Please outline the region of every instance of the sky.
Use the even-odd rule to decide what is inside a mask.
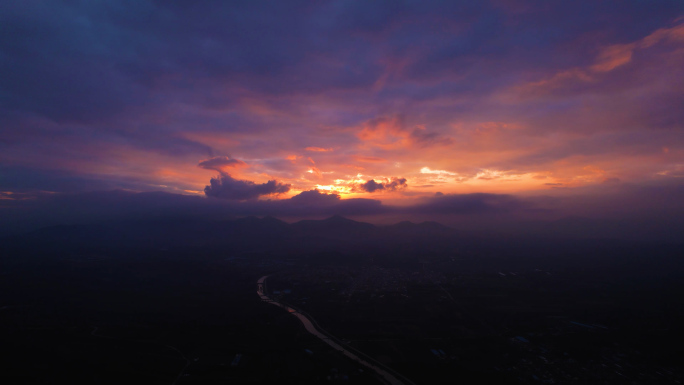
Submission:
[[[682,212],[684,156],[684,1],[645,1],[313,1],[32,1],[0,2],[0,172],[0,211],[41,216],[40,205],[75,196],[129,196],[162,192],[179,202],[190,196],[237,214],[297,214],[277,207],[361,205],[353,214],[388,213],[367,207],[393,207],[395,216],[430,212],[426,205],[447,201],[459,207],[527,207],[530,215],[556,210],[556,217],[573,214],[635,215]]]

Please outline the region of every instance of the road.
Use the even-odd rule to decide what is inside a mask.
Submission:
[[[404,384],[416,385],[414,383],[378,362],[360,352],[352,352],[350,347],[345,347],[339,340],[323,330],[317,324],[310,316],[304,314],[298,310],[272,299],[266,295],[265,282],[268,276],[263,276],[257,282],[258,289],[257,293],[263,301],[277,306],[286,310],[300,320],[304,326],[306,330],[323,341],[336,350],[355,361],[376,372],[379,377],[385,382],[392,385],[406,385]]]

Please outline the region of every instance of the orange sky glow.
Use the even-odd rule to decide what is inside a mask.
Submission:
[[[240,200],[283,200],[311,190],[337,194],[343,199],[365,198],[398,203],[441,194],[560,194],[573,189],[610,184],[654,184],[676,181],[684,175],[684,138],[681,134],[684,108],[684,18],[674,12],[625,8],[619,16],[589,15],[580,8],[550,7],[543,16],[533,9],[496,3],[480,10],[482,18],[475,22],[428,9],[390,15],[373,25],[318,25],[306,14],[293,15],[302,29],[273,25],[278,32],[256,28],[254,41],[231,40],[232,35],[205,35],[203,29],[188,33],[188,43],[162,45],[164,20],[152,20],[126,52],[102,36],[97,49],[87,43],[69,48],[90,60],[79,70],[83,77],[67,86],[60,82],[79,62],[67,55],[39,72],[27,66],[12,68],[23,87],[5,84],[8,103],[2,115],[4,131],[0,136],[3,191],[19,193],[30,191],[71,192],[116,189],[141,192],[156,191]],[[60,33],[80,36],[80,24],[66,25]],[[585,23],[581,26],[564,17],[578,11]],[[484,15],[497,15],[499,22],[489,25]],[[112,23],[112,31],[121,28],[119,39],[128,39],[123,28]],[[17,21],[28,10],[17,7]],[[20,64],[24,53],[11,51]],[[252,45],[261,41],[257,55]],[[52,52],[45,47],[26,48]]]

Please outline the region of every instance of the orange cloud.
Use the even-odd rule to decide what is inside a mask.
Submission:
[[[651,46],[664,40],[674,42],[680,42],[684,41],[684,23],[679,25],[671,28],[662,28],[657,30],[648,36],[644,38],[640,41],[639,48],[647,48]],[[684,18],[679,18],[678,21],[684,20]]]
[[[369,156],[354,156],[354,159],[360,162],[373,163],[382,163],[387,162],[387,160],[382,158]]]
[[[636,49],[645,49],[663,41],[680,42],[684,41],[684,24],[669,28],[662,28],[657,30],[645,37],[635,42],[627,44],[618,44],[609,46],[602,51],[599,56],[596,64],[591,67],[591,70],[597,72],[607,72],[630,62],[633,54]]]
[[[305,149],[306,151],[317,152],[329,152],[333,151],[333,148],[329,148],[313,147],[306,147]]]
[[[653,46],[664,41],[675,42],[684,42],[684,24],[669,28],[662,28],[655,31],[643,38],[631,43],[621,44],[616,44],[605,47],[598,55],[593,65],[586,68],[573,68],[561,71],[548,78],[528,83],[516,89],[523,94],[528,94],[543,93],[558,88],[566,86],[578,81],[587,82],[595,80],[591,73],[596,74],[609,72],[619,67],[626,65],[632,61],[633,55],[636,50],[645,49]]]
[[[559,72],[549,78],[525,84],[515,88],[518,92],[526,96],[530,96],[541,95],[555,89],[560,88],[576,81],[589,82],[595,80],[586,71],[578,68],[571,69]]]
[[[320,178],[321,176],[322,178],[322,174],[321,172],[317,167],[313,166],[307,172],[315,175]]]
[[[357,137],[362,140],[364,144],[388,150],[410,147],[416,145],[423,147],[431,145],[447,145],[453,143],[452,139],[433,132],[427,132],[425,125],[417,125],[411,128],[406,127],[401,116],[398,115],[393,117],[381,117],[373,119],[364,123],[361,130],[357,133]]]
[[[610,46],[604,49],[599,56],[596,64],[595,64],[589,68],[595,72],[608,72],[631,61],[633,52],[636,46],[635,42],[630,44],[619,44]]]
[[[599,167],[591,165],[587,165],[589,166],[585,166],[583,169],[593,174],[602,175],[603,175],[607,172]]]
[[[402,131],[403,122],[400,117],[396,116],[392,118],[384,117],[373,119],[365,123],[364,124],[362,129],[357,134],[358,138],[366,142],[374,142],[385,145],[394,143],[398,138],[400,139],[405,136]]]
[[[347,164],[341,164],[340,167],[351,168],[361,171],[365,170],[365,168],[360,166]]]

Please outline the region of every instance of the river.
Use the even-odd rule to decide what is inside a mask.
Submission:
[[[375,361],[369,357],[361,357],[336,341],[336,339],[318,327],[315,326],[315,322],[308,316],[291,307],[274,300],[266,295],[265,286],[265,282],[268,276],[263,276],[257,282],[258,289],[257,293],[263,301],[280,307],[286,310],[301,321],[307,331],[320,339],[336,350],[342,353],[353,360],[376,372],[379,377],[385,382],[392,385],[414,384],[410,380],[403,378],[401,380],[397,377],[404,377],[395,372],[391,374],[391,369],[382,367],[380,363]]]

